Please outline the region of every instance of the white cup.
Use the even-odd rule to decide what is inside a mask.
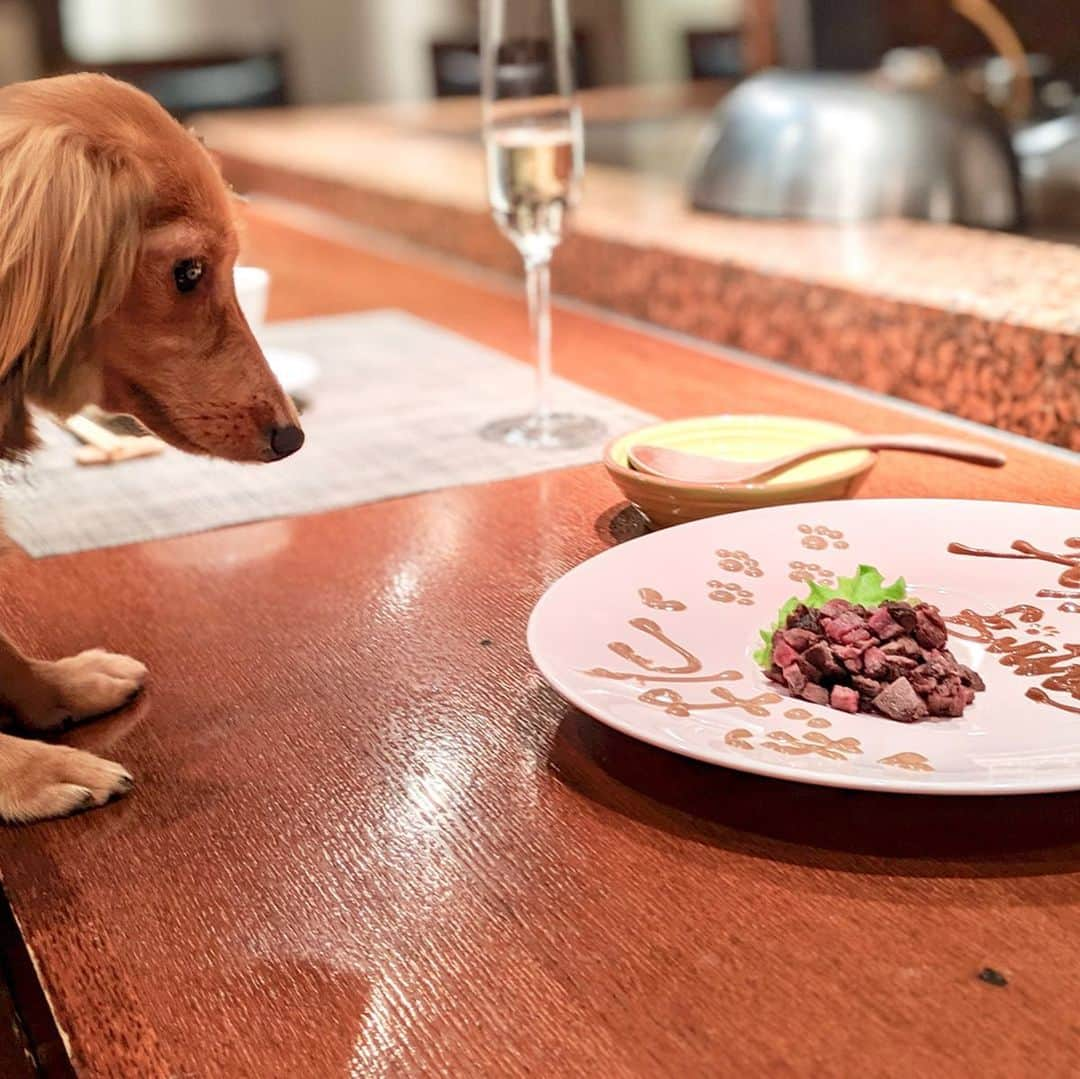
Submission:
[[[264,325],[268,303],[270,280],[270,273],[262,268],[250,266],[234,266],[234,285],[239,305],[253,333],[257,336]]]

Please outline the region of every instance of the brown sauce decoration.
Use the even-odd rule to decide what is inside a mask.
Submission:
[[[1064,643],[1060,652],[1044,641],[1019,641],[1013,636],[996,637],[996,633],[1019,628],[1008,616],[1015,615],[1020,623],[1029,624],[1039,622],[1045,613],[1036,607],[1022,603],[993,615],[979,615],[967,609],[946,622],[975,632],[973,636],[951,631],[962,639],[985,644],[988,651],[1002,656],[1001,663],[1014,669],[1018,676],[1043,678],[1041,685],[1028,690],[1025,696],[1036,702],[1080,715],[1080,708],[1056,699],[1051,694],[1063,694],[1080,703],[1080,645]],[[955,542],[948,544],[949,553],[976,557],[1034,559],[1064,567],[1057,580],[1063,589],[1080,588],[1080,537],[1068,537],[1064,545],[1072,550],[1068,553],[1058,554],[1043,550],[1024,540],[1013,541],[1010,552],[995,552]],[[1069,593],[1046,589],[1037,592],[1039,598],[1080,598]],[[1060,604],[1058,610],[1064,613],[1080,613],[1080,605],[1069,602]]]
[[[790,572],[788,576],[790,580],[803,583],[818,583],[831,587],[835,586],[836,576],[834,572],[823,567],[816,563],[807,563],[797,560],[789,563]]]
[[[931,772],[935,770],[924,755],[914,752],[907,751],[897,753],[879,760],[878,763],[907,770],[925,772]]]
[[[1047,704],[1075,714],[1080,714],[1080,707],[1074,707],[1051,699],[1045,690],[1037,687],[1032,687],[1027,690],[1025,695],[1036,703]],[[1079,696],[1074,690],[1073,696]]]
[[[795,707],[784,712],[785,718],[800,721],[805,721],[808,727],[819,729],[826,729],[832,726],[830,721],[814,715],[809,711],[800,707]]]
[[[706,674],[700,659],[668,637],[657,623],[648,618],[635,618],[628,621],[631,627],[670,649],[685,662],[681,667],[664,666],[636,652],[630,644],[625,642],[612,642],[608,644],[608,649],[639,669],[630,671],[616,671],[601,667],[595,668],[582,672],[592,677],[618,681],[632,681],[638,684],[650,682],[698,682],[705,683],[741,680],[743,676],[739,671],[729,670]]]
[[[1080,588],[1080,552],[1060,555],[1039,549],[1026,540],[1016,540],[1011,544],[1012,552],[996,552],[968,546],[957,542],[950,543],[947,548],[950,553],[975,557],[1026,559],[1035,559],[1066,567],[1059,576],[1059,583],[1064,588]],[[1080,548],[1080,537],[1071,537],[1065,540],[1065,545],[1073,549]]]
[[[1064,588],[1080,588],[1080,553],[1061,556],[1040,549],[1025,541],[1021,540],[1014,542],[1013,546],[1016,550],[1035,558],[1048,562],[1063,565],[1067,567],[1059,577],[1059,584]],[[1075,547],[1080,546],[1080,537],[1072,537],[1065,541],[1068,546]]]
[[[727,732],[724,739],[725,744],[732,747],[742,749],[753,749],[753,743],[749,740],[752,734],[750,730],[740,728],[736,728]]]
[[[686,604],[681,601],[665,599],[659,591],[651,588],[641,588],[638,592],[639,597],[644,605],[652,609],[674,612],[682,612],[687,609]]]
[[[998,662],[1012,669],[1017,676],[1042,678],[1041,685],[1028,690],[1026,696],[1031,700],[1080,715],[1080,708],[1053,698],[1050,694],[1062,694],[1080,703],[1080,643],[1064,643],[1059,646],[1040,640],[1023,640],[1007,633],[1018,629],[1017,623],[1037,621],[1043,617],[1043,610],[1023,603],[991,615],[981,615],[968,609],[944,620],[950,625],[950,633],[959,639],[985,645],[988,652],[1001,657]]]
[[[738,550],[718,549],[716,553],[719,567],[730,573],[742,573],[749,577],[759,578],[763,576],[759,561],[749,555],[746,551]]]
[[[833,739],[826,735],[816,732],[811,732],[799,737],[784,731],[774,731],[767,734],[768,741],[763,741],[760,747],[783,754],[797,756],[816,755],[834,760],[848,760],[851,756],[862,754],[862,748],[858,739],[851,737]]]
[[[706,583],[711,590],[708,598],[714,602],[727,603],[736,603],[743,606],[754,605],[754,593],[735,582],[723,582],[719,580],[711,580]]]
[[[616,681],[629,681],[638,684],[657,682],[684,684],[693,683],[709,683],[740,680],[744,677],[739,671],[727,670],[719,672],[692,676],[648,675],[633,671],[623,672],[610,670],[602,667],[582,671],[588,676]]]
[[[667,636],[656,622],[645,618],[635,618],[630,621],[631,627],[651,637],[678,655],[685,662],[680,666],[663,666],[635,652],[631,645],[623,642],[613,642],[608,645],[609,650],[622,658],[647,671],[668,675],[692,675],[700,673],[703,665],[698,658]]]
[[[724,687],[716,686],[709,693],[720,699],[720,703],[694,703],[686,700],[676,690],[661,687],[649,690],[639,696],[638,700],[645,704],[662,708],[669,715],[686,719],[692,712],[733,709],[739,709],[752,716],[764,718],[770,716],[769,706],[779,703],[781,699],[776,693],[762,693],[750,698],[740,698]]]
[[[1000,612],[1002,616],[1006,618],[1011,615],[1015,615],[1021,623],[1029,625],[1041,622],[1044,615],[1043,609],[1027,604],[1017,604]]]
[[[830,529],[826,526],[813,526],[806,524],[798,525],[798,530],[803,536],[801,542],[804,547],[811,550],[826,550],[830,545],[836,549],[843,550],[849,547],[842,531]]]

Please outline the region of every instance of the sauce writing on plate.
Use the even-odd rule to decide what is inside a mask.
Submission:
[[[1033,559],[1067,567],[1060,573],[1059,582],[1062,587],[1067,589],[1080,588],[1080,537],[1070,537],[1064,542],[1067,547],[1074,549],[1076,553],[1057,554],[1039,549],[1027,541],[1017,540],[1011,544],[1012,551],[997,552],[953,542],[947,548],[950,553],[975,557],[1021,559]],[[1080,593],[1062,592],[1044,589],[1036,594],[1043,598],[1059,598],[1065,600],[1080,600]],[[1057,609],[1064,613],[1080,613],[1080,606],[1072,602],[1064,602]]]
[[[1041,686],[1028,689],[1025,695],[1031,700],[1080,715],[1080,708],[1050,696],[1055,693],[1080,702],[1080,644],[1063,644],[1061,653],[1045,641],[1020,641],[1014,636],[998,636],[996,631],[1018,628],[1007,616],[1017,616],[1020,623],[1039,622],[1044,614],[1040,609],[1023,604],[994,615],[981,616],[968,609],[946,621],[974,632],[970,635],[952,630],[956,636],[988,645],[987,650],[1002,657],[999,662],[1012,668],[1017,675],[1042,678]],[[1080,537],[1069,537],[1064,543],[1071,550],[1063,555],[1045,551],[1024,540],[1013,541],[1010,552],[999,552],[971,547],[954,541],[947,546],[950,553],[975,557],[1033,559],[1065,567],[1057,578],[1063,589],[1080,589]],[[1040,598],[1080,599],[1080,594],[1044,589],[1037,592]],[[1080,604],[1065,601],[1057,609],[1064,613],[1080,613]]]

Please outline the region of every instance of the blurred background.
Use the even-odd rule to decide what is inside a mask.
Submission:
[[[75,68],[107,70],[157,87],[177,108],[266,104],[407,100],[475,92],[478,72],[472,57],[477,38],[478,0],[23,0],[0,0],[0,78],[9,81]],[[896,46],[932,46],[952,68],[965,69],[1001,96],[1010,77],[985,36],[945,0],[830,0],[826,3],[745,0],[573,0],[583,82],[596,86],[736,76],[784,59],[798,67],[869,68]],[[1072,0],[998,0],[997,5],[1031,56],[1042,111],[1060,111],[1073,101],[1080,64],[1080,6]],[[210,68],[197,83],[186,83],[180,74]],[[817,41],[792,41],[808,25]]]
[[[770,67],[808,73],[886,70],[894,83],[908,90],[957,85],[994,114],[1011,145],[1003,170],[1023,176],[1028,230],[1071,239],[1080,218],[1080,0],[847,0],[572,0],[581,87],[738,81]],[[76,69],[99,69],[140,84],[179,116],[216,109],[361,102],[408,102],[475,94],[479,84],[476,0],[0,0],[0,83]],[[683,176],[716,99],[704,96],[701,109],[619,125],[590,124],[588,154],[593,161]],[[742,212],[738,194],[701,188],[694,199],[700,208]],[[820,88],[818,83],[775,84],[770,91],[803,103]],[[981,211],[965,223],[1015,227],[1019,221]],[[932,127],[943,110],[936,105],[902,123]],[[750,127],[763,124],[759,99],[741,102]],[[966,167],[996,169],[989,152],[975,153]],[[759,167],[776,171],[770,148]],[[807,164],[822,147],[800,149]]]

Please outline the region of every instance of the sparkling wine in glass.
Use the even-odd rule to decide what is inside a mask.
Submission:
[[[550,261],[562,237],[566,217],[578,199],[583,169],[583,137],[581,115],[574,98],[573,39],[566,0],[483,0],[481,40],[484,120],[488,191],[496,223],[518,250],[524,260],[536,375],[536,401],[533,413],[496,421],[482,429],[483,437],[515,445],[549,448],[581,447],[603,436],[604,426],[593,418],[551,411],[551,369]]]

